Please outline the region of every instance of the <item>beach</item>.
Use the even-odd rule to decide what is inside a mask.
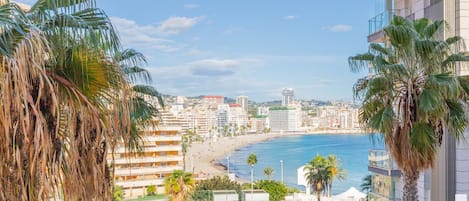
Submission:
[[[214,142],[207,140],[203,142],[199,142],[193,143],[186,154],[186,170],[195,174],[200,178],[209,178],[216,176],[225,175],[227,172],[225,167],[217,163],[217,161],[225,157],[236,150],[245,146],[256,143],[279,137],[298,135],[312,135],[316,133],[271,133],[267,134],[258,134],[244,135],[232,137],[227,137],[219,138]],[[337,132],[326,132],[322,131],[319,133],[339,133]],[[342,132],[346,133],[350,134],[350,132]]]

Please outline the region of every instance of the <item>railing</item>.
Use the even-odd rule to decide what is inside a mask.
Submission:
[[[138,168],[140,167],[124,168],[116,168],[115,173],[113,173],[117,176],[129,176],[154,174],[161,173],[165,173],[172,172],[175,170],[182,170],[183,166],[176,165],[172,165],[170,166],[166,166],[150,167]]]
[[[397,10],[388,10],[390,11],[386,11],[375,16],[369,20],[369,35],[376,33],[380,31],[385,27],[389,25],[394,15],[396,15]]]
[[[394,161],[392,159],[389,153],[385,150],[370,150],[369,153],[368,158],[369,162],[369,166],[386,170],[398,170],[398,168]]]

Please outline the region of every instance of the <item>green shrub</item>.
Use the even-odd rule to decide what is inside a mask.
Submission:
[[[266,192],[269,193],[269,200],[272,201],[277,201],[284,200],[284,199],[287,194],[289,190],[287,186],[280,182],[271,180],[272,181],[266,180],[260,180],[255,183],[254,186],[255,189],[262,189]]]
[[[151,195],[150,196],[158,194],[157,193],[157,187],[154,185],[149,185],[151,186],[147,186],[146,189],[147,195]]]
[[[125,193],[124,192],[122,187],[120,186],[114,186],[113,199],[113,201],[123,201]]]

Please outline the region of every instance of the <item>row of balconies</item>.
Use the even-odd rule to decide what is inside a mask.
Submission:
[[[175,170],[181,170],[183,166],[177,165],[174,165],[170,166],[161,166],[153,167],[133,168],[116,168],[115,172],[114,173],[115,176],[128,176],[141,175],[145,175],[163,173],[170,173],[174,171]]]
[[[142,149],[142,153],[153,152],[174,151],[178,151],[178,152],[182,151],[182,149],[181,145],[154,145],[156,146],[147,147],[143,147]],[[129,150],[124,147],[119,147],[114,150],[114,153],[117,154],[125,153],[129,153]]]
[[[369,153],[368,158],[369,162],[368,169],[371,172],[377,173],[378,174],[390,176],[397,177],[401,176],[401,172],[394,161],[389,153],[385,150],[370,150]]]
[[[182,156],[178,155],[172,156],[168,155],[170,156],[164,156],[146,157],[141,157],[133,158],[135,157],[121,158],[115,159],[115,164],[120,165],[118,164],[141,163],[148,163],[165,162],[178,161],[182,161]]]
[[[142,180],[130,181],[116,181],[116,185],[119,186],[123,187],[124,189],[133,188],[143,187],[152,185],[159,186],[157,185],[162,185],[164,184],[164,180],[163,178],[161,179]]]

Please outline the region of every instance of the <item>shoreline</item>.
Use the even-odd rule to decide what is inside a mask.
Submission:
[[[227,168],[217,161],[224,159],[226,156],[235,151],[246,146],[282,137],[290,136],[311,135],[334,134],[341,134],[345,135],[356,134],[369,134],[361,130],[314,130],[316,131],[298,132],[272,133],[264,134],[252,134],[230,137],[218,138],[215,142],[207,141],[200,143],[193,143],[186,154],[186,171],[194,173],[197,179],[206,179],[217,176],[227,175]],[[237,181],[243,182],[240,178],[236,177]]]

